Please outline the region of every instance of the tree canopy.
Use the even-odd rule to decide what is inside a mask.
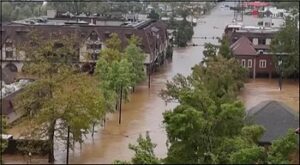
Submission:
[[[166,89],[162,89],[161,96],[166,102],[175,101],[179,103],[173,110],[169,110],[163,113],[163,121],[167,134],[168,139],[167,143],[168,151],[167,156],[161,160],[161,163],[168,164],[242,164],[285,163],[290,163],[289,155],[293,153],[299,149],[295,133],[291,132],[286,136],[281,138],[274,142],[267,150],[258,144],[259,140],[264,132],[264,127],[257,125],[248,125],[245,121],[245,109],[242,103],[237,99],[238,93],[244,82],[246,77],[246,72],[235,59],[229,56],[221,54],[228,51],[219,51],[218,55],[213,45],[207,44],[204,52],[205,56],[205,60],[192,68],[192,74],[186,77],[179,74],[166,83]],[[152,155],[142,154],[135,154],[138,159],[149,160],[160,160]],[[226,43],[222,42],[224,50],[228,50]]]
[[[45,138],[48,140],[50,149],[49,158],[49,162],[54,162],[54,139],[61,140],[65,139],[67,128],[70,127],[71,137],[74,142],[83,142],[82,135],[89,132],[94,121],[101,120],[105,110],[104,107],[105,100],[96,82],[94,78],[84,73],[77,73],[72,65],[72,61],[77,53],[73,50],[75,38],[53,38],[48,40],[44,40],[31,33],[32,39],[19,49],[26,50],[24,68],[24,73],[35,77],[34,83],[28,85],[17,97],[16,107],[20,111],[24,111],[27,117],[30,121],[28,128],[24,133],[25,137],[41,139]]]
[[[271,42],[271,49],[274,54],[275,65],[278,67],[278,61],[282,60],[281,68],[283,72],[284,76],[297,75],[299,74],[299,21],[299,15],[294,15],[292,16],[288,16],[285,21],[285,24],[277,34],[276,34],[274,38]]]

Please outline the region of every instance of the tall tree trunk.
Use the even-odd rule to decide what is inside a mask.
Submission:
[[[48,162],[50,163],[54,163],[55,160],[54,155],[54,136],[55,128],[56,120],[53,120],[50,124],[49,130],[48,133],[49,149]]]

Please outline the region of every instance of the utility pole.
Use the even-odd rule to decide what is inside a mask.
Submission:
[[[278,84],[279,82],[279,88],[281,92],[282,86],[282,70],[281,65],[282,67],[282,61],[281,56],[279,62],[278,60],[279,74],[279,80]]]
[[[68,126],[67,130],[68,128],[67,133],[67,153],[66,160],[66,164],[69,164],[69,150],[70,138],[69,140],[70,132],[70,126]]]
[[[150,70],[151,65],[150,67],[151,64],[149,62],[148,69],[148,87],[150,90],[151,83],[150,85],[151,80],[151,76],[150,78],[151,75],[151,71],[150,73],[151,69]]]
[[[241,0],[236,1],[238,2],[234,2],[235,6],[232,8],[234,11],[234,16],[233,21],[236,22],[243,22],[243,12],[244,8]]]
[[[79,21],[78,17],[79,13],[78,8],[78,0],[74,0],[76,13],[76,23],[80,22]]]
[[[122,84],[120,90],[120,94],[119,107],[119,124],[121,124],[121,115],[122,111],[121,113],[122,110],[122,106],[121,108],[122,102],[122,87],[123,89]]]

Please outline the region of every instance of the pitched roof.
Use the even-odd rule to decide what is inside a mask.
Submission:
[[[246,121],[247,120],[249,122],[253,122],[254,124],[258,124],[263,126],[265,128],[265,132],[262,137],[261,136],[260,142],[265,143],[271,143],[272,141],[277,139],[285,135],[290,128],[295,129],[299,127],[299,121],[298,116],[294,113],[292,109],[286,105],[280,102],[271,100],[269,101],[264,101],[255,106],[249,110],[248,109]]]
[[[168,38],[167,37],[166,24],[161,21],[154,21],[150,22],[148,21],[143,24],[136,27],[109,26],[98,26],[82,25],[78,26],[66,25],[59,26],[51,25],[27,25],[13,23],[7,24],[1,28],[1,45],[3,45],[7,38],[12,39],[14,44],[17,43],[23,43],[28,40],[30,36],[28,35],[30,31],[34,31],[40,32],[42,38],[46,39],[50,37],[54,38],[59,36],[66,35],[70,36],[73,35],[82,38],[77,41],[81,44],[85,42],[85,40],[92,32],[96,32],[101,40],[104,41],[107,39],[106,35],[112,33],[117,33],[122,41],[121,45],[124,49],[127,45],[128,41],[126,34],[133,34],[141,38],[141,40],[144,52],[150,54],[150,61],[154,61],[155,51],[155,43],[157,42],[158,46],[165,42]],[[156,38],[156,35],[153,35],[152,32],[159,34],[159,39]]]
[[[256,51],[251,42],[247,37],[243,36],[241,36],[237,41],[230,46],[231,49],[234,55],[256,55]]]

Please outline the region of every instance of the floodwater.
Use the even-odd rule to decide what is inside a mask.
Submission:
[[[294,110],[297,113],[299,113],[299,80],[295,81],[296,80],[283,80],[282,88],[280,92],[278,81],[278,79],[251,79],[245,84],[245,88],[241,91],[240,95],[240,99],[244,102],[245,106],[247,109],[251,108],[261,101],[271,100],[275,100],[280,101],[284,103]]]
[[[151,78],[151,88],[148,90],[147,83],[143,84],[136,89],[135,93],[132,94],[130,102],[124,104],[122,112],[122,122],[120,126],[118,123],[118,113],[112,114],[106,124],[104,128],[100,128],[94,138],[94,141],[89,140],[82,145],[82,151],[77,145],[78,150],[70,154],[70,163],[111,163],[115,160],[130,160],[134,152],[128,149],[128,144],[131,143],[136,144],[136,140],[140,134],[145,135],[146,131],[148,131],[153,142],[157,144],[155,150],[156,156],[165,157],[167,149],[166,146],[166,134],[162,122],[163,118],[162,113],[167,110],[175,107],[175,103],[166,105],[165,103],[158,95],[161,89],[164,88],[165,82],[178,73],[185,75],[191,74],[191,67],[200,62],[202,59],[203,46],[197,46],[195,47],[179,48],[175,48],[173,54],[173,60],[168,62],[159,69]],[[211,14],[202,18],[201,21],[205,21],[205,23],[199,23],[194,29],[195,32],[194,37],[200,37],[205,36],[209,38],[214,37],[221,37],[225,26],[231,22],[233,15],[231,11],[224,12],[218,9],[214,9]],[[212,42],[217,45],[217,40],[209,39],[205,40],[201,39],[194,39],[193,42],[197,44],[202,45],[206,42]],[[63,155],[63,162],[65,158]]]
[[[70,152],[70,163],[83,164],[83,163],[94,164],[104,163],[108,164],[116,160],[129,160],[133,156],[133,152],[127,148],[129,143],[136,144],[136,140],[140,134],[144,135],[148,130],[153,143],[156,143],[155,154],[160,157],[165,157],[167,152],[166,143],[166,134],[162,122],[163,118],[162,113],[175,107],[176,103],[166,104],[158,95],[160,90],[164,88],[165,82],[178,73],[185,75],[191,74],[191,67],[200,62],[203,57],[202,52],[204,46],[194,46],[196,47],[178,48],[174,49],[172,61],[167,61],[155,74],[151,76],[151,87],[149,90],[146,82],[137,87],[135,92],[131,96],[130,102],[123,104],[122,109],[122,122],[120,126],[118,123],[118,112],[108,115],[105,127],[97,126],[94,138],[88,135],[82,146],[76,145],[75,150]],[[245,84],[245,88],[242,90],[240,98],[245,104],[247,110],[263,100],[271,99],[282,100],[299,112],[299,86],[298,82],[288,81],[284,81],[282,92],[276,86],[276,80],[262,79],[251,80]],[[211,37],[221,37],[226,25],[232,22],[233,12],[228,9],[221,8],[222,2],[208,15],[201,18],[194,30],[195,34],[192,42],[199,45],[203,45],[206,41],[217,45],[217,40]],[[57,149],[55,153],[56,163],[65,163],[66,156],[65,145],[60,144],[56,146]],[[250,16],[245,16],[244,21],[256,23],[257,19]],[[208,37],[208,39],[200,39],[196,37]]]

